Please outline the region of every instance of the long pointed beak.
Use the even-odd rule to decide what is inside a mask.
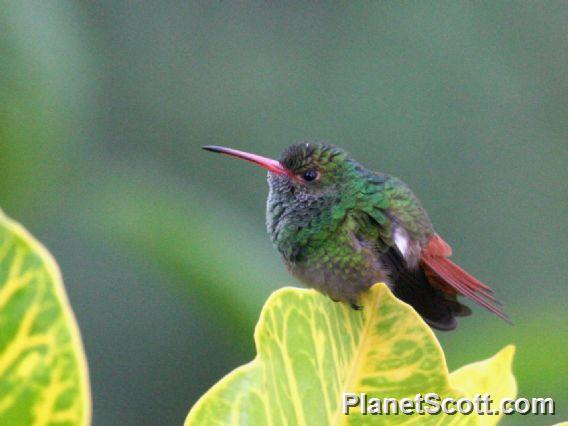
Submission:
[[[273,173],[278,174],[288,174],[288,172],[279,162],[275,160],[250,153],[229,148],[218,146],[203,146],[202,149],[209,151],[219,153],[236,158],[239,158],[250,162],[266,169]]]

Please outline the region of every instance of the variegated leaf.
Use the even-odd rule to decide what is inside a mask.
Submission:
[[[84,425],[90,423],[90,396],[87,367],[78,327],[67,299],[58,267],[48,251],[23,228],[0,212],[0,425],[46,425],[61,426]]]
[[[349,424],[431,424],[478,424],[478,416],[416,415],[363,415],[355,408],[348,417],[343,412],[344,393],[365,393],[370,397],[415,398],[416,394],[436,393],[443,397],[458,398],[467,394],[452,384],[441,347],[431,330],[411,307],[397,299],[384,284],[376,284],[364,297],[362,311],[355,311],[342,304],[333,302],[313,290],[286,288],[275,292],[267,301],[256,329],[255,338],[258,353],[255,360],[229,374],[205,394],[191,410],[186,420],[186,425],[225,424],[239,425],[256,424],[276,425]],[[498,385],[489,378],[482,391]],[[505,366],[506,370],[501,377],[510,375],[510,368]]]

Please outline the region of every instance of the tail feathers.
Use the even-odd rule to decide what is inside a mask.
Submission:
[[[430,326],[439,330],[447,331],[455,329],[457,326],[456,316],[462,316],[467,315],[467,308],[456,301],[450,299],[439,289],[434,287],[429,284],[426,277],[422,271],[416,270],[415,274],[408,273],[398,277],[394,283],[393,292],[398,298],[411,305]]]
[[[393,286],[393,292],[400,299],[412,306],[431,327],[441,330],[454,330],[457,325],[456,317],[471,315],[471,310],[457,301],[455,295],[448,294],[438,287],[431,285],[429,278],[421,268],[409,269],[399,251],[394,247],[381,255],[381,262],[388,274]]]
[[[443,290],[450,294],[455,294],[456,292],[469,298],[490,311],[510,324],[511,322],[507,315],[503,312],[501,303],[493,295],[493,290],[465,271],[446,257],[439,255],[431,255],[427,248],[421,258],[423,264],[426,270],[427,277],[433,276],[437,284],[441,284]]]

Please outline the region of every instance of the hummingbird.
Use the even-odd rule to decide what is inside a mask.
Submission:
[[[457,300],[457,296],[465,296],[509,323],[508,319],[492,289],[468,273],[449,259],[453,250],[435,231],[428,215],[418,199],[406,184],[394,176],[370,170],[354,159],[344,150],[327,142],[304,141],[289,146],[277,160],[221,146],[204,146],[203,149],[248,161],[268,170],[269,192],[266,207],[266,224],[268,233],[289,271],[302,283],[323,293],[336,302],[345,302],[355,309],[360,309],[359,300],[362,293],[378,282],[386,283],[395,296],[413,307],[431,327],[441,330],[451,330],[457,327],[457,317],[471,316],[471,309]]]

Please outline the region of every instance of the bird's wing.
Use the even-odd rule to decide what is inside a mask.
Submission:
[[[382,184],[381,197],[369,198],[371,202],[363,206],[364,212],[376,221],[381,228],[381,248],[380,255],[386,265],[394,271],[404,272],[404,281],[406,286],[415,287],[414,284],[421,280],[408,280],[408,270],[422,270],[431,285],[441,290],[454,302],[456,295],[462,295],[474,301],[508,322],[508,316],[503,312],[501,303],[492,295],[494,291],[447,258],[452,254],[450,246],[437,235],[426,212],[413,192],[399,179],[388,177]],[[455,315],[468,315],[467,308],[460,304],[451,307]],[[392,256],[394,247],[400,256]]]
[[[366,194],[365,200],[360,205],[363,212],[373,218],[382,229],[382,235],[386,248],[394,247],[400,254],[409,268],[413,269],[418,266],[421,251],[434,231],[430,220],[426,212],[417,198],[404,182],[391,176],[384,178],[380,185],[367,185],[367,190],[370,195]]]
[[[419,266],[419,262],[421,247],[420,242],[421,232],[428,232],[429,218],[422,216],[423,211],[416,200],[408,201],[408,195],[399,193],[399,187],[391,187],[387,184],[379,188],[375,194],[367,185],[364,200],[358,205],[359,209],[354,217],[359,225],[356,236],[366,248],[371,246],[376,254],[378,263],[393,292],[398,298],[411,305],[432,327],[442,330],[452,330],[458,325],[455,316],[470,315],[470,310],[455,300],[455,296],[448,295],[439,288],[432,286],[424,272]],[[411,221],[417,219],[427,225],[422,228],[408,226],[408,231],[402,221],[406,220]],[[393,209],[391,201],[394,191],[398,206]],[[407,204],[407,209],[403,208],[402,204]]]

